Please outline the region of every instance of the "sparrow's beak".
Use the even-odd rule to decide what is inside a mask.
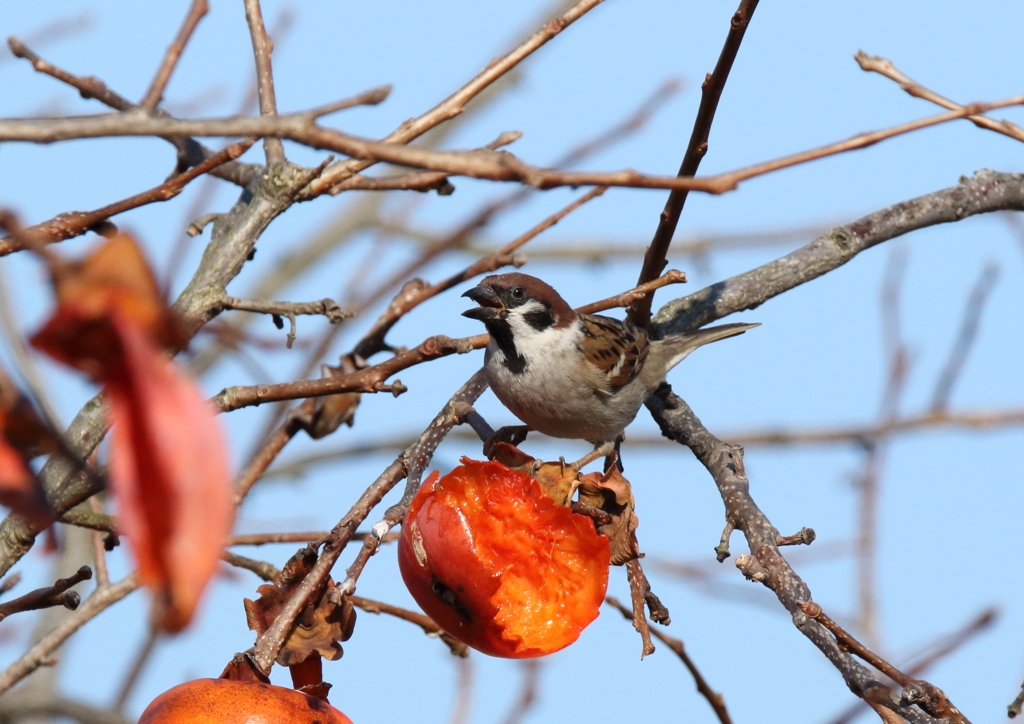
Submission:
[[[504,306],[497,295],[491,287],[480,285],[469,290],[461,296],[469,298],[478,303],[479,307],[467,310],[462,313],[463,316],[485,322],[503,318],[506,313]]]

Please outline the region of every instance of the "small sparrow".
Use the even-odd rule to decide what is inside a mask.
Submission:
[[[746,332],[759,324],[727,324],[651,342],[643,329],[610,317],[576,313],[549,284],[521,272],[488,276],[477,286],[462,294],[481,305],[463,312],[463,316],[482,321],[492,337],[486,350],[484,367],[487,381],[500,401],[530,428],[553,437],[588,440],[608,454],[647,398],[659,386],[668,372],[698,346]]]

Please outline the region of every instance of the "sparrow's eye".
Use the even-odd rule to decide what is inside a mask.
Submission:
[[[522,300],[525,296],[525,289],[520,286],[512,289],[511,291],[511,295],[514,299],[518,300]]]

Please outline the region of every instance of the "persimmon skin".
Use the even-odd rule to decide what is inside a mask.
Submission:
[[[262,683],[221,679],[197,679],[176,686],[157,697],[147,708],[140,718],[139,724],[353,724],[349,718],[326,702],[294,690]]]
[[[531,658],[553,653],[573,643],[598,614],[606,592],[610,554],[608,539],[597,533],[590,519],[554,502],[530,476],[495,462],[479,462],[463,458],[462,465],[438,481],[436,472],[423,485],[410,506],[399,538],[398,561],[405,584],[422,609],[446,632],[482,653],[505,658]]]

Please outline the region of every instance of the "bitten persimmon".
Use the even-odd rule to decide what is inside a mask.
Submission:
[[[324,701],[294,690],[263,683],[222,679],[197,679],[174,687],[156,698],[147,708],[139,720],[139,724],[314,724],[353,724],[348,717]]]
[[[593,521],[552,500],[531,476],[496,462],[479,462],[463,458],[461,466],[439,480],[436,472],[422,486],[411,505],[402,527],[398,551],[399,566],[405,583],[418,604],[446,632],[485,654],[510,658],[530,658],[552,653],[574,642],[585,627],[597,617],[606,592],[610,555],[608,539],[596,532]]]

